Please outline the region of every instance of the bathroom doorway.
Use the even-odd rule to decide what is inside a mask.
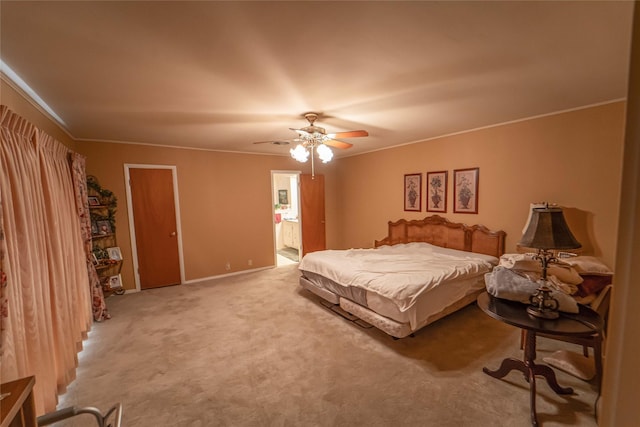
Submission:
[[[299,189],[300,172],[296,171],[272,171],[272,192],[274,227],[274,242],[276,257],[276,267],[297,263],[300,261],[301,248],[300,205]]]

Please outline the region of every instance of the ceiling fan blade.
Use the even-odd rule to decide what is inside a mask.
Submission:
[[[355,131],[351,131],[339,132],[326,135],[332,138],[344,138],[361,137],[365,137],[369,135],[367,131],[363,130],[353,130]]]
[[[333,147],[342,149],[346,149],[351,147],[354,145],[352,144],[332,139],[324,140],[324,144]]]
[[[299,135],[302,136],[309,135],[309,132],[305,131],[307,130],[302,129],[288,128],[291,130],[295,132]]]
[[[263,141],[253,142],[253,144],[263,144],[267,143],[277,145],[288,145],[293,141],[285,140],[274,140],[270,141]]]

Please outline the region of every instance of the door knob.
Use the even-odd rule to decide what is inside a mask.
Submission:
[[[171,237],[175,237],[176,236],[176,232],[175,231],[170,234]]]

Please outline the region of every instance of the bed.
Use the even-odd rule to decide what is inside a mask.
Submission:
[[[468,226],[461,223],[453,223],[436,214],[420,220],[388,221],[388,235],[381,240],[375,240],[373,249],[328,250],[309,253],[301,260],[299,267],[301,274],[299,281],[301,287],[321,298],[325,305],[331,305],[381,330],[395,338],[403,338],[431,323],[472,303],[485,288],[483,275],[496,266],[504,250],[506,232],[492,231],[481,225]]]

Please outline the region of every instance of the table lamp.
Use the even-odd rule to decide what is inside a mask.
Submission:
[[[539,287],[530,298],[531,305],[527,308],[527,312],[533,316],[546,319],[553,319],[558,318],[558,301],[551,296],[551,290],[547,285],[547,268],[549,263],[557,261],[553,250],[565,250],[581,248],[581,244],[575,239],[566,222],[561,208],[547,206],[543,208],[532,208],[530,221],[519,244],[525,247],[537,249],[537,253],[533,258],[541,261],[542,267],[542,276]]]

